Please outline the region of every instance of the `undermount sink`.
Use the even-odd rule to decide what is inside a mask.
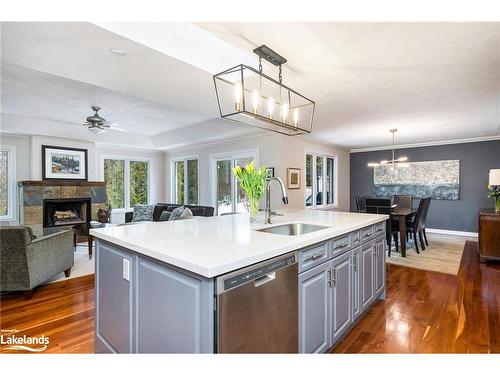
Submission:
[[[276,234],[296,236],[306,234],[320,230],[329,228],[324,226],[308,224],[304,223],[289,223],[291,224],[286,224],[270,227],[259,229],[257,231]]]

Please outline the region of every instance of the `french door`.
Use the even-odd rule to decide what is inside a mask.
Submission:
[[[233,173],[233,168],[238,165],[245,167],[249,162],[253,161],[257,164],[256,153],[251,153],[245,153],[213,157],[214,179],[214,197],[216,212],[217,215],[228,213],[244,212],[248,212],[246,205],[245,193]]]

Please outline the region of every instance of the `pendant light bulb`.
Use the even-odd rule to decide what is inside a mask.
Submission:
[[[272,117],[274,110],[274,101],[272,97],[271,96],[268,100],[268,106],[269,118],[273,119],[272,118]]]
[[[293,120],[294,126],[298,127],[299,116],[299,112],[298,108],[295,108],[293,112]]]
[[[253,91],[252,95],[253,109],[254,114],[257,114],[259,105],[259,93],[257,91]]]
[[[286,120],[288,116],[289,111],[289,107],[287,102],[284,102],[281,107],[281,111],[282,121],[286,123]]]
[[[242,92],[241,84],[236,82],[235,87],[234,97],[235,101],[235,111],[240,111],[241,106],[240,105],[242,96]]]

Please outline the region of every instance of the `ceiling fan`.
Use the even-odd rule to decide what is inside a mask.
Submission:
[[[87,117],[84,126],[87,126],[89,131],[90,131],[96,135],[102,133],[107,129],[111,129],[124,132],[129,132],[127,130],[120,128],[113,123],[108,123],[105,118],[101,117],[98,112],[101,108],[98,106],[94,105],[90,108],[96,112],[92,115]]]

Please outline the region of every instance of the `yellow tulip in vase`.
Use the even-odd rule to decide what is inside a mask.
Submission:
[[[233,170],[234,175],[235,175],[240,183],[241,188],[246,192],[251,222],[255,222],[256,221],[259,208],[259,200],[263,197],[266,182],[267,172],[267,167],[255,168],[253,160],[244,167],[240,166],[236,166]]]

